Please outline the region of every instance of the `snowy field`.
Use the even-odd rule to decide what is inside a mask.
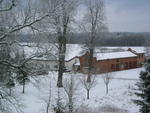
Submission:
[[[105,86],[104,82],[102,78],[102,75],[97,75],[96,79],[97,81],[95,87],[94,86],[90,92],[90,98],[88,101],[86,98],[86,91],[80,80],[84,75],[78,73],[72,75],[74,79],[77,89],[74,97],[75,99],[75,104],[76,108],[83,107],[81,108],[85,107],[93,109],[98,109],[100,113],[139,113],[138,110],[138,106],[135,105],[132,101],[132,99],[138,98],[134,95],[134,91],[133,89],[135,86],[135,84],[138,80],[139,74],[142,69],[143,68],[136,68],[138,69],[133,69],[124,71],[120,71],[111,73],[113,77],[109,85],[109,91],[107,95],[106,96]],[[46,109],[46,102],[47,102],[50,90],[51,88],[51,96],[50,100],[51,100],[50,108],[51,108],[55,105],[56,101],[58,88],[56,86],[57,77],[57,73],[55,72],[49,72],[49,75],[41,76],[40,76],[35,79],[31,79],[31,82],[26,85],[25,94],[21,94],[21,100],[24,105],[23,109],[24,113],[45,113]],[[65,102],[67,101],[66,96],[66,92],[65,94],[63,87],[60,91],[61,96]],[[69,80],[71,74],[67,73],[65,73],[64,78],[64,83],[68,80]],[[17,90],[20,92],[22,91],[22,87],[18,86]],[[49,113],[53,113],[52,109],[51,109]]]

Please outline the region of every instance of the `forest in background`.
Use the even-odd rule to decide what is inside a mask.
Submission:
[[[98,34],[98,35],[95,42],[96,46],[150,46],[150,33],[146,32],[137,33],[135,32],[104,32],[100,34]],[[17,36],[20,42],[38,42],[36,41],[44,42],[46,39],[46,43],[48,39],[49,42],[57,42],[55,35],[51,35],[51,34],[46,33],[44,34],[33,34],[35,35],[29,34],[21,34]],[[68,40],[68,43],[73,44],[86,44],[88,41],[88,34],[82,33],[71,33]]]

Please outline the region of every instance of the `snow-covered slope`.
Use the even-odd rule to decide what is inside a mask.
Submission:
[[[113,77],[109,85],[109,91],[108,95],[106,95],[105,90],[105,86],[104,82],[102,78],[102,74],[97,75],[96,79],[97,83],[90,92],[90,98],[88,101],[86,98],[86,91],[80,81],[80,78],[85,75],[83,75],[78,73],[74,75],[74,79],[78,85],[75,97],[75,101],[76,105],[77,108],[81,106],[87,106],[93,109],[99,109],[112,106],[115,109],[120,109],[124,111],[126,111],[126,113],[139,113],[138,110],[138,106],[135,105],[132,101],[132,99],[137,98],[135,97],[133,88],[134,88],[139,76],[139,74],[142,69],[143,68],[136,68],[138,69],[134,69],[125,71],[120,71],[111,73]],[[49,72],[49,76],[40,76],[30,80],[33,82],[26,85],[25,94],[21,94],[23,104],[25,105],[23,111],[26,113],[45,113],[46,109],[46,103],[48,99],[49,90],[51,85],[51,103],[50,107],[52,108],[56,101],[57,93],[56,80],[57,82],[57,73],[55,72]],[[63,89],[61,89],[61,96],[62,96],[65,101],[66,95]],[[69,80],[70,74],[69,73],[65,73],[64,78],[65,82],[68,78]],[[21,92],[21,86],[16,87],[18,88],[17,90]],[[51,111],[50,109],[50,113],[53,113],[52,109]],[[104,113],[111,113],[109,112],[101,112]],[[117,112],[112,112],[115,113]]]

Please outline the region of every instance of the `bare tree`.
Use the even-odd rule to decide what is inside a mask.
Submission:
[[[64,83],[64,89],[67,95],[68,99],[68,105],[67,103],[68,108],[68,112],[66,113],[74,113],[76,111],[75,108],[75,104],[74,104],[76,92],[77,90],[77,84],[75,83],[75,79],[72,77],[74,76],[71,72],[70,79],[71,80],[66,79]]]
[[[69,29],[69,25],[71,22],[71,21],[73,14],[76,4],[76,0],[63,0],[63,2],[61,4],[61,15],[59,15],[56,17],[57,23],[56,21],[57,28],[58,42],[59,48],[58,46],[59,56],[59,63],[58,78],[57,85],[58,87],[62,87],[63,86],[62,82],[63,74],[65,67],[65,62],[66,46],[68,38]]]
[[[68,39],[68,35],[70,31],[71,25],[72,20],[73,22],[73,18],[77,2],[77,0],[44,0],[44,3],[43,0],[42,0],[43,4],[43,10],[44,12],[48,12],[53,9],[55,10],[52,16],[51,16],[45,20],[45,24],[41,23],[41,25],[44,30],[45,31],[52,35],[52,37],[50,35],[48,39],[52,38],[55,39],[58,43],[57,47],[58,51],[58,75],[57,86],[59,87],[63,87],[63,82],[62,82],[64,70],[65,70],[65,60],[66,46]],[[46,10],[45,8],[46,6]]]
[[[50,79],[49,88],[49,92],[48,99],[46,103],[46,113],[49,113],[50,106],[51,102],[52,94],[51,81],[51,77]]]
[[[42,81],[36,77],[35,80],[36,78],[36,83],[39,82],[40,84],[35,84],[36,87],[42,92],[44,92],[42,93],[47,95],[41,95],[40,93],[39,97],[44,103],[46,105],[42,106],[44,107],[44,111],[42,112],[47,113],[51,113],[52,108],[53,110],[52,105],[53,103],[52,102],[54,98],[52,98],[56,96],[57,95],[53,94],[54,92],[52,87],[52,83],[54,83],[51,81],[55,81],[56,82],[55,76],[54,78],[50,75],[52,74],[56,74],[52,72],[50,72],[48,76],[44,77],[44,81]],[[46,86],[43,90],[43,85],[44,87],[46,84]],[[59,96],[60,94],[58,94],[59,91],[57,93]],[[58,96],[56,99],[57,101]]]
[[[91,80],[91,76],[93,72],[94,67],[93,58],[95,45],[97,36],[99,35],[100,37],[100,33],[103,32],[104,28],[106,28],[105,19],[105,8],[104,1],[102,0],[85,0],[85,2],[84,3],[86,7],[86,11],[85,16],[82,21],[79,26],[84,32],[88,34],[89,41],[88,39],[87,44],[86,50],[89,52],[88,63],[88,73],[87,82],[90,82]]]
[[[2,7],[1,6],[0,12],[4,12],[9,11],[14,7],[15,7],[15,4],[16,0],[7,0],[3,1],[5,0],[0,0],[0,5],[9,4],[5,7],[6,6]]]
[[[109,85],[109,84],[113,78],[112,74],[110,72],[106,72],[102,77],[106,87],[106,94],[108,94],[108,91],[109,87],[108,89]]]
[[[82,84],[87,92],[87,99],[90,99],[90,90],[95,86],[97,82],[96,81],[96,75],[92,75],[91,78],[91,82],[87,82],[87,79],[85,75],[81,80],[80,78],[80,80]]]
[[[26,2],[19,0],[0,0],[0,49],[4,47],[5,45],[5,48],[11,48],[13,44],[15,44],[20,43],[16,39],[15,37],[17,33],[24,32],[28,29],[33,28],[34,28],[34,25],[44,19],[49,16],[50,12],[49,14],[38,15],[36,11],[32,10],[31,6],[34,4],[31,5],[30,1],[34,2],[32,0],[24,1]],[[15,58],[12,58],[12,51],[9,51],[5,56],[9,55],[11,57],[7,59],[4,56],[0,58],[0,63],[1,67],[8,67],[6,68],[9,69],[7,70],[3,68],[3,74],[8,74],[8,70],[9,71],[10,75],[10,76],[15,73],[19,71],[22,74],[27,72],[28,70],[25,69],[24,66],[31,58],[23,60],[22,63],[18,64],[16,62]],[[7,87],[5,86],[3,81],[0,81],[0,96],[1,94],[0,103],[1,103],[0,108],[0,112],[5,113],[14,112],[12,107],[17,108],[19,112],[19,106],[16,105],[20,102],[17,102],[15,97],[16,96],[12,97],[14,95],[10,94],[8,96],[6,90],[4,90],[3,86]],[[22,5],[26,6],[27,7],[22,7]]]
[[[3,113],[19,113],[23,111],[21,110],[22,104],[20,103],[20,99],[18,95],[17,95],[15,91],[10,93],[12,94],[10,95],[7,88],[4,84],[1,83],[0,86],[0,112]]]
[[[55,108],[53,108],[55,113],[66,113],[65,110],[66,110],[66,106],[64,102],[63,103],[63,99],[61,95],[60,94],[60,90],[63,88],[58,88],[56,101],[56,105],[53,107]]]
[[[46,104],[46,111],[45,109],[46,112],[44,113],[49,113],[50,107],[51,105],[52,93],[51,81],[51,77],[49,78],[48,91],[48,95],[45,99],[45,97],[42,97],[42,99]],[[40,94],[40,96],[41,96],[41,95]]]

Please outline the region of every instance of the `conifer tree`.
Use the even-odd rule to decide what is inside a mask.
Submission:
[[[18,83],[22,85],[22,92],[24,95],[25,91],[25,87],[26,83],[30,81],[28,74],[30,73],[28,73],[30,69],[29,70],[30,67],[26,64],[24,64],[18,68],[16,79]],[[25,60],[26,58],[24,50],[23,49],[23,54],[22,52],[21,56],[17,56],[18,58],[18,64],[19,64]]]
[[[28,74],[24,71],[23,70],[19,70],[19,71],[16,78],[17,78],[17,81],[20,82],[18,83],[22,85],[22,92],[24,95],[25,91],[25,87],[26,83],[30,81],[29,77],[28,79]]]
[[[137,100],[134,100],[135,103],[140,106],[140,112],[143,113],[150,113],[150,59],[148,59],[145,64],[144,67],[145,65],[145,70],[140,73],[140,80],[141,81],[137,82],[138,90],[135,94],[139,97],[141,98]]]

